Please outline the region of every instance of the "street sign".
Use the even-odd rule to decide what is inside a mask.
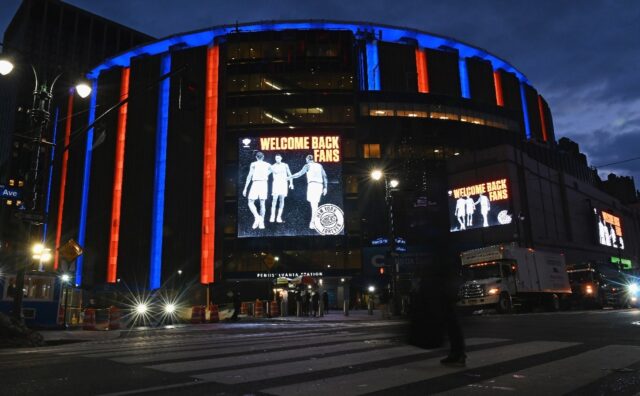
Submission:
[[[71,262],[81,255],[83,251],[82,247],[76,243],[72,238],[68,242],[58,248],[58,252],[63,259],[68,262]]]
[[[22,196],[22,188],[13,187],[9,187],[4,185],[0,185],[0,198],[7,200],[20,200]]]
[[[40,212],[24,211],[19,211],[15,213],[16,217],[26,222],[29,222],[37,225],[45,223],[46,219],[44,213]]]
[[[380,237],[371,241],[371,245],[374,246],[383,246],[388,244],[389,243],[389,239]]]
[[[406,245],[406,240],[400,237],[399,237],[395,238],[395,240],[396,244],[401,245]]]

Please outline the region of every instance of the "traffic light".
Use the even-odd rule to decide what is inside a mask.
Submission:
[[[385,269],[384,271],[384,267],[380,267],[379,269],[379,273],[380,275],[384,275]]]

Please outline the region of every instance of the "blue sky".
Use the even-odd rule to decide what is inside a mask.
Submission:
[[[278,19],[326,19],[368,21],[410,27],[452,37],[487,50],[507,60],[525,74],[551,106],[557,138],[566,136],[578,142],[587,154],[591,165],[600,165],[640,156],[640,0],[581,1],[557,0],[522,1],[502,0],[471,1],[379,0],[358,1],[330,0],[319,1],[297,0],[270,1],[166,0],[68,0],[71,4],[157,37],[219,24]],[[640,159],[599,169],[602,177],[610,171],[631,176],[640,184]],[[19,4],[20,0],[2,0],[3,5],[0,11],[0,31],[4,31]]]

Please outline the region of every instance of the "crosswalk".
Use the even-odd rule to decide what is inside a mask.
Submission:
[[[59,356],[102,359],[124,365],[133,365],[158,372],[184,376],[184,382],[158,387],[137,387],[109,395],[142,394],[170,394],[173,388],[202,395],[205,390],[223,387],[228,394],[242,394],[248,391],[271,395],[331,395],[352,396],[368,394],[390,394],[493,395],[501,393],[530,394],[565,394],[605,379],[617,370],[640,364],[640,345],[588,345],[577,342],[546,340],[515,341],[510,339],[485,337],[467,339],[468,353],[467,367],[458,368],[442,366],[439,361],[446,353],[446,349],[425,350],[404,343],[400,334],[390,326],[365,327],[354,325],[328,327],[317,325],[286,329],[270,332],[206,333],[155,340],[134,338],[56,347],[48,350]]]

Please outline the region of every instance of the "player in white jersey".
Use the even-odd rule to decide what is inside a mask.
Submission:
[[[474,205],[480,205],[481,213],[481,214],[483,218],[483,227],[487,227],[489,226],[488,221],[488,214],[490,210],[490,202],[489,198],[485,195],[481,193],[478,198]]]
[[[273,178],[272,183],[272,201],[270,218],[270,222],[277,221],[279,224],[283,222],[282,217],[284,206],[285,197],[288,195],[288,188],[293,189],[294,187],[292,180],[287,178],[291,176],[291,172],[288,164],[282,162],[282,157],[280,154],[276,154],[275,159],[275,163],[271,165],[272,175]],[[276,206],[278,205],[277,219],[276,216]]]
[[[257,228],[264,229],[265,206],[265,202],[268,194],[268,178],[272,171],[270,164],[264,161],[264,154],[261,152],[256,152],[256,161],[252,162],[250,166],[250,170],[247,176],[242,196],[247,197],[247,190],[250,182],[251,183],[251,187],[249,191],[248,200],[248,205],[251,212],[254,216],[254,222],[252,226],[253,229]],[[258,213],[255,203],[256,198],[260,203],[260,212]]]
[[[294,179],[306,174],[307,178],[307,200],[310,204],[311,208],[311,217],[309,225],[309,228],[315,229],[314,220],[321,197],[327,194],[327,176],[322,165],[314,161],[313,155],[307,155],[306,159],[306,163],[300,171],[289,177],[289,179]]]

